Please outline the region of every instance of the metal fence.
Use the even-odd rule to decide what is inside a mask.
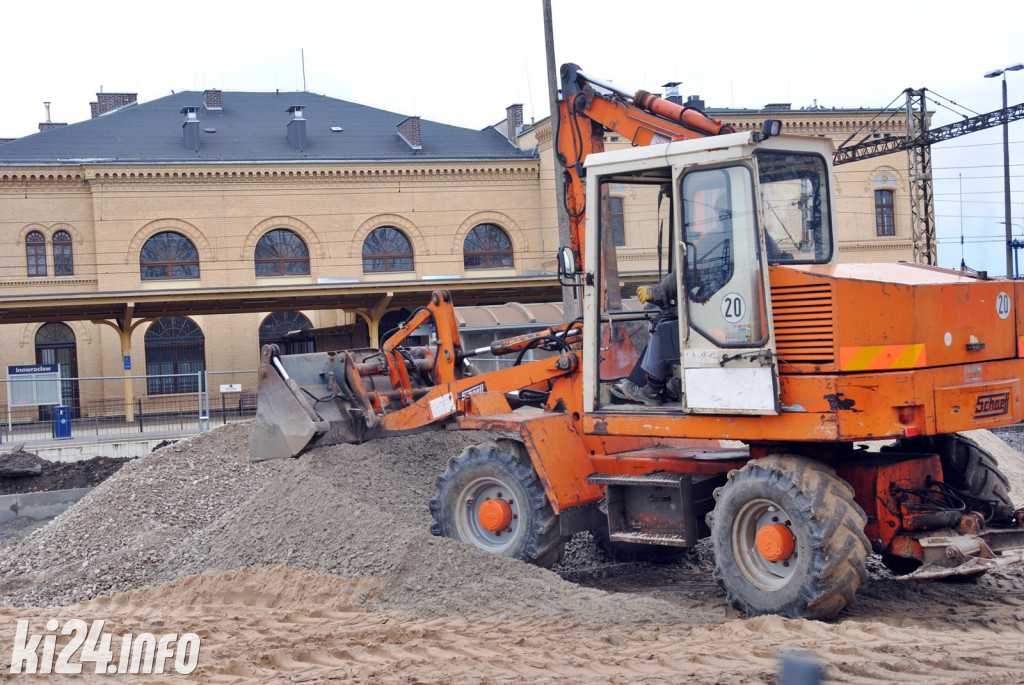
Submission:
[[[166,434],[194,434],[219,424],[251,417],[256,413],[256,370],[213,372],[204,371],[195,373],[62,379],[62,406],[11,406],[8,402],[8,384],[18,380],[0,379],[0,441],[5,443],[68,438],[96,438],[119,439]],[[173,389],[180,392],[160,392]]]
[[[61,379],[65,415],[60,417],[53,406],[9,406],[8,384],[15,381],[0,378],[0,443],[9,443],[68,438],[136,439],[147,436],[196,434],[213,426],[253,417],[257,407],[257,370],[243,370],[176,374]],[[992,428],[995,433],[1024,444],[1024,423]],[[511,359],[486,357],[474,361],[482,371],[492,371],[512,363]],[[163,388],[191,388],[189,392],[164,394],[150,393]],[[130,384],[132,398],[129,409],[125,402],[126,384]],[[527,356],[544,356],[542,351],[531,351]],[[61,418],[66,418],[66,423],[59,423]]]

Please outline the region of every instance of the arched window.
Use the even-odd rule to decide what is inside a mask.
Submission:
[[[34,342],[36,364],[58,364],[60,373],[62,404],[72,407],[73,417],[79,417],[80,410],[76,340],[74,332],[68,325],[58,322],[51,322],[43,325],[36,331]],[[46,420],[52,417],[52,408],[41,408],[41,419]]]
[[[282,354],[297,354],[314,352],[314,340],[312,336],[304,332],[311,329],[312,325],[309,319],[299,312],[291,311],[275,312],[267,316],[259,328],[259,344],[261,349],[264,344],[277,344]]]
[[[189,279],[199,278],[199,262],[198,253],[191,241],[179,233],[167,231],[156,234],[146,241],[141,251],[140,258],[141,279],[146,280]]]
[[[54,271],[56,276],[68,276],[73,275],[74,271],[73,264],[73,258],[72,237],[68,232],[62,230],[55,233],[53,238]]]
[[[308,248],[302,239],[295,233],[286,229],[274,229],[263,235],[258,242],[255,249],[255,273],[257,277],[300,275],[308,275],[310,271]]]
[[[494,224],[484,223],[476,226],[468,233],[464,242],[464,268],[469,269],[506,268],[514,266],[512,243],[504,230]]]
[[[403,233],[394,227],[384,226],[373,230],[364,241],[362,249],[363,265],[363,272],[412,271],[414,263],[411,243]]]
[[[40,231],[32,231],[26,235],[26,255],[28,271],[28,276],[33,277],[45,277],[47,274],[45,237]]]
[[[874,190],[875,203],[876,233],[879,236],[891,236],[895,235],[894,216],[893,191],[889,190]]]
[[[205,370],[205,336],[197,325],[186,317],[172,316],[159,319],[151,324],[145,335],[145,351],[147,382],[147,390],[150,395],[197,392],[199,386],[197,373]]]

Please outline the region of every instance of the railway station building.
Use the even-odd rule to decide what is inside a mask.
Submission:
[[[391,283],[421,284],[425,300],[436,281],[476,283],[513,276],[552,280],[558,235],[550,120],[525,122],[520,104],[496,113],[497,124],[466,129],[307,92],[237,92],[208,90],[177,93],[141,104],[134,93],[98,93],[91,119],[68,125],[43,122],[38,133],[0,143],[0,226],[8,248],[0,254],[0,298],[99,293],[122,295],[126,303],[141,294],[178,298],[187,310],[189,294],[217,288],[299,287],[333,283],[360,283],[383,293],[376,306],[280,310],[231,314],[187,314],[123,321],[55,320],[0,325],[1,365],[59,363],[63,377],[113,377],[123,374],[129,356],[138,374],[255,369],[261,342],[279,342],[287,352],[313,351],[315,329],[342,332],[354,343],[367,343],[409,313],[408,307],[393,305],[385,295]],[[912,260],[906,155],[898,153],[837,168],[835,192],[840,261]],[[772,105],[756,110],[718,110],[699,104],[708,114],[743,129],[757,127],[767,117],[782,119],[785,131],[830,137],[840,142],[864,126],[876,112]],[[655,272],[657,259],[654,237],[631,231],[628,198],[622,198],[623,243],[619,248],[625,269],[639,277]],[[171,395],[188,390],[172,380],[147,384],[144,394]],[[871,135],[904,135],[898,116]],[[609,150],[630,144],[611,132],[605,136]],[[127,353],[123,334],[125,325],[131,327]]]

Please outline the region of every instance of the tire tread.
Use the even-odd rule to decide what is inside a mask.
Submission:
[[[867,579],[866,561],[870,547],[864,531],[866,516],[854,500],[852,487],[837,476],[829,466],[808,458],[789,455],[772,455],[749,463],[741,469],[729,474],[729,482],[715,493],[716,507],[708,516],[712,530],[711,547],[716,560],[715,577],[725,589],[729,603],[749,616],[776,613],[792,618],[827,619],[835,616],[854,601],[856,591]],[[723,499],[729,496],[727,489],[735,484],[760,480],[786,494],[797,506],[810,531],[809,540],[813,554],[814,566],[807,575],[795,598],[773,606],[771,594],[744,587],[744,581],[735,567],[730,568],[731,550],[721,553],[716,548],[716,539],[722,540],[715,532],[716,515]]]
[[[466,447],[461,454],[449,460],[446,470],[435,481],[435,495],[427,504],[433,519],[429,532],[436,536],[456,538],[451,512],[445,510],[444,493],[468,468],[485,468],[505,469],[508,475],[521,485],[528,495],[530,509],[533,514],[533,525],[525,544],[513,557],[548,569],[564,557],[565,539],[561,534],[558,517],[554,512],[539,479],[522,444],[514,440],[500,439]]]

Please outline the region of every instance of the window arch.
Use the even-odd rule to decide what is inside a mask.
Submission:
[[[289,230],[281,228],[271,230],[262,236],[256,245],[254,253],[255,265],[255,273],[257,277],[264,277],[298,275],[308,275],[310,271],[309,252],[307,246],[300,236]]]
[[[193,279],[199,278],[199,261],[197,249],[188,238],[176,232],[166,231],[154,235],[145,242],[140,253],[140,271],[142,280]]]
[[[197,392],[199,386],[197,373],[205,370],[205,336],[199,327],[188,317],[172,316],[160,318],[151,324],[144,337],[147,381],[147,390],[150,395]]]
[[[385,226],[373,230],[364,240],[362,249],[363,265],[363,272],[413,271],[414,263],[412,246],[407,236],[396,228],[389,226]]]
[[[467,235],[464,242],[464,268],[469,269],[506,268],[514,267],[513,245],[507,233],[497,225],[489,223],[476,225]]]
[[[315,351],[313,336],[304,332],[313,328],[309,319],[300,312],[292,311],[273,312],[267,316],[259,327],[259,344],[261,348],[266,344],[277,344],[282,354],[293,354],[310,353]]]
[[[26,235],[26,256],[28,272],[28,276],[33,277],[43,277],[47,276],[45,237],[40,231],[32,231]]]
[[[69,276],[74,274],[72,236],[66,231],[62,230],[55,233],[52,240],[53,244],[54,270],[55,276]]]

